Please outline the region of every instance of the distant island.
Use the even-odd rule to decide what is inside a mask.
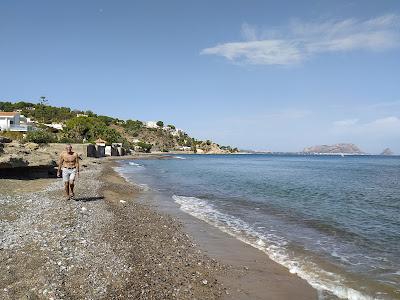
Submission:
[[[380,155],[384,155],[389,156],[394,155],[394,154],[390,148],[385,148],[387,149],[384,149]]]
[[[304,148],[302,152],[308,154],[365,154],[359,147],[354,144],[348,143],[338,143],[340,144],[328,145],[318,145]]]

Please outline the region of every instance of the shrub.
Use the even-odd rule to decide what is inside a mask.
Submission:
[[[151,144],[150,144],[143,142],[138,142],[137,145],[138,146],[145,152],[148,153],[150,153],[150,151],[153,145]]]
[[[159,121],[155,124],[159,127],[163,127],[164,125],[163,121]]]
[[[37,144],[42,144],[49,143],[57,141],[56,140],[54,135],[46,131],[42,130],[38,130],[36,131],[32,131],[28,132],[25,138],[25,141],[30,142],[39,143]]]
[[[16,140],[21,141],[23,140],[24,133],[20,132],[12,131],[1,131],[0,134],[0,136],[8,138],[12,140]]]

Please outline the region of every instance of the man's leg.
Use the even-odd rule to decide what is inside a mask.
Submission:
[[[65,194],[68,200],[70,197],[70,191],[69,186],[70,174],[67,169],[63,169],[63,180],[64,184]]]
[[[70,176],[69,181],[70,192],[71,197],[72,197],[76,196],[74,194],[74,185],[76,184],[74,184],[76,173],[76,171],[73,171]]]
[[[70,191],[71,197],[72,197],[76,196],[74,194],[74,181],[70,181],[69,184]]]
[[[67,181],[68,182],[64,182],[65,192],[66,197],[69,197],[69,182]]]

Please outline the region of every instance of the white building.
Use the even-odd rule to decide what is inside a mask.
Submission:
[[[179,129],[175,129],[170,132],[172,136],[178,136],[182,134],[186,134],[185,133],[183,130]]]
[[[58,130],[63,130],[63,124],[55,123],[51,123],[53,124],[42,124],[44,125],[51,128]]]
[[[156,121],[146,121],[145,124],[146,127],[149,128],[159,128],[159,126],[158,126]]]
[[[26,118],[18,112],[0,112],[0,130],[3,131],[14,131],[25,132],[33,130],[33,126],[29,123],[29,118]]]
[[[186,146],[182,146],[178,148],[178,150],[183,151],[191,151],[192,149],[192,147]]]

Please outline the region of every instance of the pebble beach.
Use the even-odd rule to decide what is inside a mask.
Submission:
[[[166,210],[153,199],[152,193],[144,190],[142,185],[128,181],[116,171],[117,162],[113,159],[86,159],[76,183],[75,200],[66,200],[61,179],[50,178],[30,180],[0,179],[0,299],[277,299],[317,299],[317,293],[305,281],[290,273],[283,267],[269,259],[261,252],[177,210]],[[158,159],[166,157],[149,156],[145,159]]]
[[[148,207],[134,203],[134,195],[138,193],[138,189],[128,184],[114,172],[109,165],[93,163],[83,170],[77,183],[76,199],[67,201],[62,195],[62,181],[54,179],[27,181],[2,180],[0,195],[1,218],[0,229],[1,242],[0,255],[0,299],[205,299],[216,299],[224,292],[224,288],[216,280],[214,274],[223,271],[224,267],[215,261],[204,256],[191,241],[178,222],[169,216],[156,213]],[[107,177],[99,175],[107,173]]]

